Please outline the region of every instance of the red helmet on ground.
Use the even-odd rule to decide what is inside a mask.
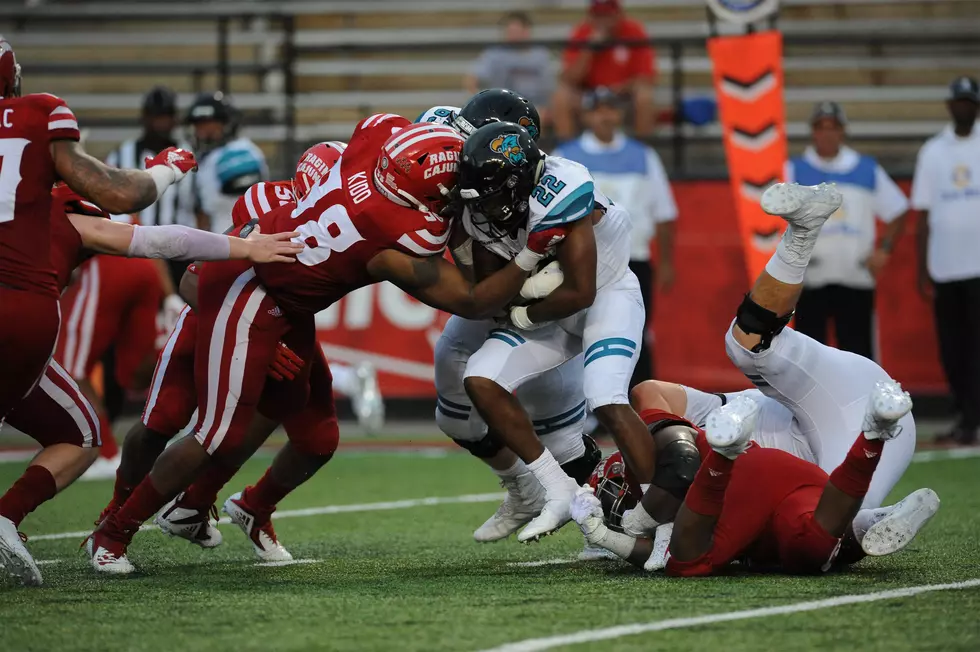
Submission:
[[[622,532],[622,516],[628,510],[636,506],[642,496],[642,492],[639,486],[630,475],[621,453],[617,450],[598,464],[588,482],[601,503],[607,526],[614,531]]]
[[[21,89],[21,69],[17,62],[12,46],[0,34],[0,99],[7,97],[19,97]]]
[[[309,192],[315,186],[325,177],[340,158],[347,146],[346,143],[338,141],[328,141],[319,143],[309,148],[301,157],[297,165],[293,182],[293,190],[297,201],[301,201]]]
[[[456,186],[458,177],[458,162],[464,139],[458,132],[450,127],[428,123],[418,123],[404,128],[390,137],[383,147],[374,174],[376,186],[390,201],[439,214],[449,202],[450,191]]]

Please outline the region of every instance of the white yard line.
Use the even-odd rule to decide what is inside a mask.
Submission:
[[[52,565],[61,563],[65,560],[59,559],[51,559],[45,560],[35,560],[35,563],[40,566],[41,565]]]
[[[650,632],[694,627],[732,621],[784,615],[837,607],[847,605],[910,597],[924,593],[980,587],[980,578],[946,584],[924,585],[856,595],[848,595],[771,607],[657,621],[575,632],[570,634],[524,640],[489,649],[483,652],[531,652],[551,649],[555,647],[608,640]]]
[[[260,567],[281,567],[295,565],[303,565],[320,563],[321,560],[313,559],[292,559],[294,560],[282,561],[258,562],[253,565]]]
[[[293,510],[285,510],[277,512],[273,515],[274,519],[305,517],[355,512],[380,511],[396,510],[427,506],[496,502],[504,499],[505,493],[499,492],[492,493],[473,494],[445,497],[433,497],[359,504],[335,505]],[[92,530],[33,535],[29,537],[31,541],[71,539],[75,538],[80,539],[89,535]],[[141,530],[160,530],[154,525],[142,525]],[[226,517],[218,521],[219,524],[229,524],[230,520]]]
[[[574,558],[558,558],[545,560],[533,561],[510,562],[506,565],[514,567],[535,567],[555,565],[562,565],[574,563],[580,560],[576,557]]]

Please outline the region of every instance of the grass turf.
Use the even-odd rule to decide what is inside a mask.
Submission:
[[[364,511],[281,519],[275,528],[296,559],[313,559],[316,563],[275,568],[257,567],[249,544],[234,526],[221,526],[226,543],[208,552],[150,531],[137,536],[130,554],[141,573],[129,578],[95,577],[75,539],[29,541],[28,546],[38,560],[61,560],[43,567],[45,587],[27,590],[0,578],[0,650],[164,650],[194,646],[214,650],[476,650],[529,638],[618,625],[741,610],[918,585],[980,578],[980,496],[976,490],[980,458],[913,464],[892,498],[924,485],[935,489],[944,502],[940,513],[910,548],[893,557],[865,560],[849,572],[814,578],[740,574],[696,580],[649,576],[616,562],[571,563],[528,567],[513,563],[573,558],[582,543],[574,525],[532,547],[510,542],[478,546],[469,535],[496,507],[496,502],[433,505],[383,511]],[[974,588],[824,610],[644,634],[568,648],[582,651],[604,644],[618,650],[687,650],[713,644],[728,649],[980,650],[980,589]],[[281,510],[498,491],[492,476],[466,455],[435,457],[354,453],[340,456],[280,505]],[[88,529],[110,494],[110,482],[77,484],[29,517],[23,526],[28,535]],[[222,494],[222,498],[259,477],[268,459],[252,461]],[[0,487],[10,486],[23,464],[0,464]]]

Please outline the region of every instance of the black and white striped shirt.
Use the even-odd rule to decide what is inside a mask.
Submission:
[[[157,202],[143,210],[139,215],[139,225],[158,225],[179,224],[196,227],[192,186],[186,179],[180,183],[167,189]],[[107,156],[106,163],[111,166],[125,169],[144,169],[145,159],[158,153],[158,152],[145,146],[141,138],[126,140]],[[113,219],[127,222],[132,221],[130,215],[113,215]],[[187,144],[174,142],[173,146],[187,148]]]

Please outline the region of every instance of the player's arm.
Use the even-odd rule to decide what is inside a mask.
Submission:
[[[526,315],[532,324],[546,323],[568,317],[592,305],[596,294],[596,275],[597,255],[592,219],[584,218],[566,225],[567,236],[557,249],[557,257],[564,275],[562,284],[544,299],[526,308]],[[597,210],[591,214],[593,219],[601,218],[602,212]]]
[[[606,524],[601,503],[590,486],[586,485],[577,490],[570,508],[572,518],[578,525],[589,544],[606,549],[633,565],[648,570],[661,570],[667,565],[667,547],[671,537],[672,525],[663,525],[653,538],[637,537],[611,530]]]
[[[248,239],[210,233],[179,225],[139,226],[78,214],[69,214],[68,218],[81,237],[84,247],[101,253],[140,258],[161,258],[175,260],[212,260],[245,259],[258,263],[277,262],[294,262],[296,254],[303,250],[303,245],[290,242],[290,238],[298,237],[298,233],[284,233],[262,236],[256,229]]]
[[[113,214],[138,212],[155,202],[165,189],[182,178],[184,174],[197,166],[193,155],[183,150],[171,148],[148,160],[146,170],[125,170],[111,167],[86,153],[78,142],[67,140],[56,140],[51,142],[50,149],[57,173],[71,189]]]

